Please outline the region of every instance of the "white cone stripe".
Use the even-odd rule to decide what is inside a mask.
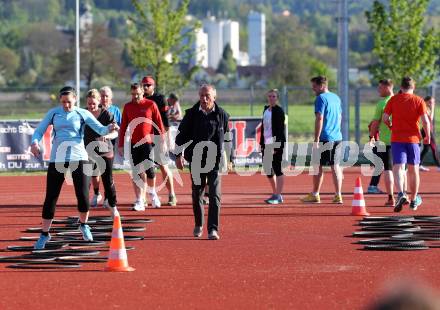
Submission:
[[[361,193],[363,194],[363,190],[362,187],[355,187],[354,189],[354,193],[358,194]]]
[[[365,207],[365,201],[363,200],[353,200],[352,202],[352,206]]]
[[[122,228],[121,228],[117,230],[112,232],[112,238],[122,238],[123,240],[123,233]]]
[[[119,250],[115,251],[111,251],[109,254],[109,259],[112,260],[127,260],[127,254],[125,250]]]

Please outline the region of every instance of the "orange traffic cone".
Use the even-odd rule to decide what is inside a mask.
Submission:
[[[120,217],[119,213],[116,213],[114,219],[113,227],[108,260],[107,265],[104,270],[107,271],[134,271],[135,269],[129,266],[127,256]]]
[[[352,211],[351,215],[360,216],[366,216],[370,215],[367,211],[366,209],[362,186],[361,183],[361,179],[359,176],[356,180],[354,191],[354,197],[352,201]]]

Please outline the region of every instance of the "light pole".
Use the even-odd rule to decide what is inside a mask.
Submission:
[[[79,14],[79,0],[76,0],[76,16],[75,37],[75,49],[76,59],[75,63],[76,67],[75,73],[76,77],[75,79],[76,83],[76,87],[78,99],[77,102],[78,108],[80,105],[80,44],[79,35],[80,31]]]
[[[349,132],[349,93],[348,86],[349,82],[348,75],[348,24],[349,20],[348,15],[348,9],[347,0],[339,0],[338,3],[339,8],[338,27],[338,89],[339,93],[342,103],[342,133],[344,141],[350,141]]]

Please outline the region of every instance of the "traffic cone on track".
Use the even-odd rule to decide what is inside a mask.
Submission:
[[[351,215],[360,216],[366,216],[371,215],[367,212],[366,208],[365,203],[362,186],[361,183],[361,179],[359,176],[356,180],[354,191],[354,196],[352,202],[352,211]]]
[[[134,271],[135,269],[129,266],[127,256],[120,217],[119,213],[117,213],[114,218],[111,241],[110,245],[109,254],[107,265],[104,270],[107,271]]]

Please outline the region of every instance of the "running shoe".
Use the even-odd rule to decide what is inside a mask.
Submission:
[[[395,205],[395,201],[394,197],[389,198],[385,203],[385,206],[393,206]]]
[[[103,203],[103,207],[105,208],[109,208],[110,207],[108,201],[108,199],[105,199]]]
[[[320,197],[318,193],[316,196],[311,193],[308,194],[308,195],[300,199],[304,203],[320,203]]]
[[[93,236],[91,232],[90,226],[86,224],[85,225],[81,225],[79,226],[79,230],[81,231],[83,238],[86,241],[93,241]]]
[[[94,194],[93,197],[90,202],[91,207],[97,207],[98,203],[103,199],[102,195],[100,193],[96,194],[98,195]]]
[[[394,212],[400,212],[402,209],[403,205],[404,205],[409,203],[408,198],[406,194],[402,192],[399,192],[398,195],[396,203],[394,207]]]
[[[145,205],[143,201],[139,200],[138,200],[134,203],[132,211],[133,210],[136,211],[145,211]]]
[[[416,211],[419,205],[420,206],[422,203],[422,199],[420,195],[416,195],[415,200],[411,201],[409,206],[411,210]]]
[[[219,234],[218,234],[217,230],[211,230],[208,235],[208,239],[211,240],[219,240],[220,238]]]
[[[51,236],[49,233],[47,236],[42,234],[41,233],[39,238],[34,245],[34,249],[41,250],[39,249],[44,249],[47,242],[51,240]]]
[[[175,195],[173,194],[169,194],[169,198],[168,203],[169,206],[176,206],[177,204],[177,199]]]
[[[264,201],[268,204],[279,204],[283,203],[283,200],[282,196],[277,194],[274,194],[269,198]]]
[[[430,171],[430,169],[422,165],[420,165],[419,168],[420,171],[424,171],[425,172]]]
[[[339,204],[343,204],[343,202],[342,195],[335,194],[334,199],[333,197],[332,203]]]
[[[201,237],[203,233],[203,227],[201,226],[195,226],[195,227],[193,231],[193,236],[197,238]]]
[[[370,185],[367,190],[367,194],[384,194],[384,192],[377,187],[379,186],[374,186]]]
[[[150,194],[151,204],[153,208],[159,208],[161,207],[161,203],[159,198],[157,194],[155,192],[154,194]]]

